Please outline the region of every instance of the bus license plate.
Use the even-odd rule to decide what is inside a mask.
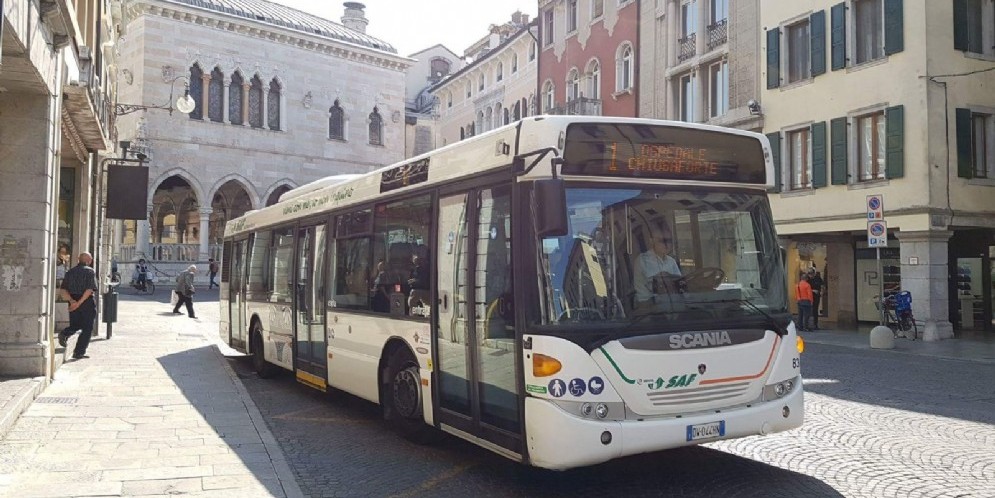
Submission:
[[[687,441],[693,441],[697,440],[721,437],[725,435],[725,421],[718,421],[704,424],[690,425],[687,426]]]

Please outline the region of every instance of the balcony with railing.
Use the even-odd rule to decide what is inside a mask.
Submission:
[[[696,33],[692,33],[678,39],[678,63],[683,62],[693,57],[696,53]]]
[[[571,115],[600,116],[602,115],[602,103],[600,99],[594,99],[581,96],[566,103],[566,114]]]
[[[707,28],[709,38],[708,39],[708,49],[712,50],[721,45],[726,43],[728,39],[728,19],[721,19],[710,25]]]

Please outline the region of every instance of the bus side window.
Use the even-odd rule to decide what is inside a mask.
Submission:
[[[269,252],[271,241],[271,232],[266,231],[256,233],[250,246],[248,276],[246,289],[246,300],[264,300],[268,297],[268,293],[271,289],[269,282]]]
[[[383,262],[383,271],[375,268],[371,277],[374,281],[373,310],[394,315],[426,317],[427,313],[421,303],[430,301],[428,285],[430,270],[427,246],[430,237],[432,205],[430,196],[426,195],[377,206],[375,210],[373,261]]]
[[[293,273],[291,268],[293,261],[293,252],[295,233],[294,227],[286,227],[273,230],[272,248],[270,256],[271,265],[270,270],[271,277],[270,282],[272,291],[269,301],[274,302],[292,302],[292,291]]]

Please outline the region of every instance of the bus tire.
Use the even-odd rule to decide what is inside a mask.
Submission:
[[[270,378],[274,376],[276,372],[275,366],[265,360],[264,353],[264,348],[262,338],[262,333],[258,322],[254,322],[251,329],[252,363],[254,369],[260,378]]]
[[[390,427],[403,437],[418,444],[428,444],[436,438],[435,429],[425,423],[423,413],[423,400],[419,368],[415,358],[402,347],[393,351],[388,359],[388,364],[382,384],[384,388],[382,406],[385,419]]]

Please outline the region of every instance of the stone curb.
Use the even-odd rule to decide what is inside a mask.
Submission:
[[[258,432],[263,445],[269,455],[279,481],[287,498],[304,498],[304,494],[296,481],[293,471],[290,467],[278,443],[268,428],[264,419],[245,387],[220,350],[216,339],[208,337],[209,341],[214,345],[211,349],[235,386],[240,398],[243,403],[254,426]]]
[[[47,384],[45,376],[43,376],[30,378],[18,391],[10,401],[0,406],[0,439],[4,438],[9,430],[14,426],[19,417],[32,403],[42,392]]]

